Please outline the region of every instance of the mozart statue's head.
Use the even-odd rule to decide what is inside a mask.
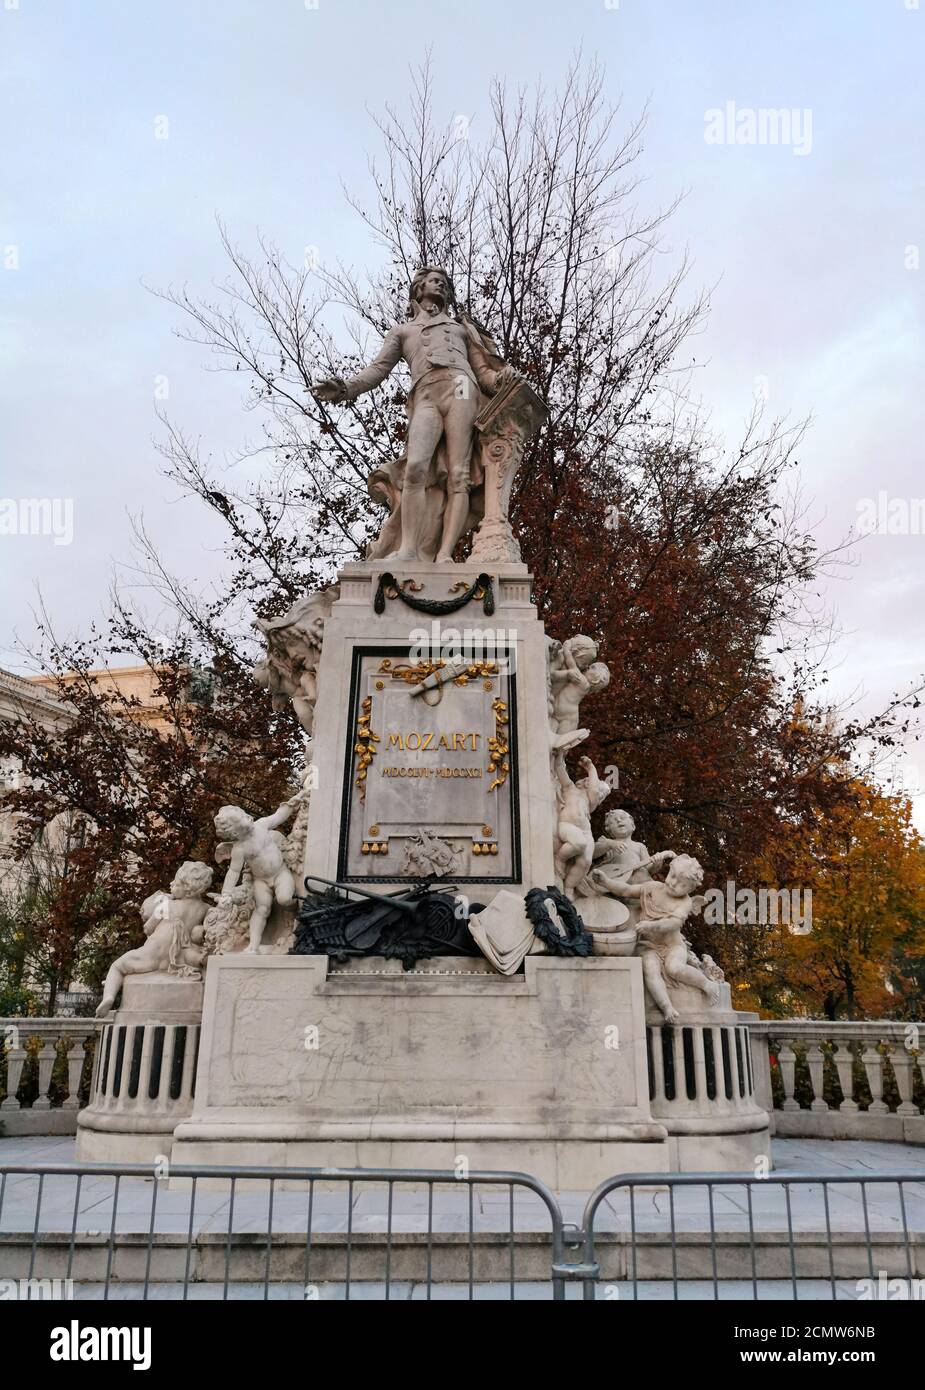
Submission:
[[[411,318],[418,312],[421,301],[425,296],[438,303],[443,310],[456,306],[456,300],[452,279],[443,268],[435,266],[425,266],[416,272],[411,283],[408,311]]]

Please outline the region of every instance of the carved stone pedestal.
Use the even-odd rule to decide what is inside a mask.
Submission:
[[[653,1114],[668,1130],[671,1171],[754,1171],[757,1158],[770,1162],[769,1116],[755,1095],[760,1093],[760,1079],[754,1075],[748,1023],[758,1016],[732,1010],[729,984],[722,983],[718,1005],[708,1008],[701,992],[686,985],[670,985],[671,1001],[682,1017],[675,1026],[666,1026],[659,1011],[649,1004],[646,1017],[647,1047]]]
[[[209,961],[200,1066],[194,1112],[177,1126],[172,1154],[176,1163],[368,1166],[448,1169],[464,1161],[471,1168],[525,1170],[561,1190],[586,1190],[617,1171],[668,1171],[667,1127],[651,1113],[646,1058],[642,973],[636,960],[567,960],[545,956],[527,957],[523,975],[501,976],[482,961],[440,957],[407,974],[395,963],[371,956],[340,970],[323,957],[227,956]]]
[[[521,891],[553,883],[553,805],[549,769],[546,638],[530,596],[530,575],[523,564],[437,566],[425,562],[405,564],[392,575],[387,561],[348,564],[339,576],[339,596],[325,622],[311,754],[317,777],[311,799],[304,872],[384,892],[431,872],[457,885],[472,901],[488,902],[501,887]],[[475,592],[454,612],[437,614],[422,611],[413,604],[450,604],[473,588]],[[447,660],[456,674],[444,680],[437,664]]]
[[[79,1162],[153,1162],[170,1155],[174,1128],[192,1110],[198,1055],[203,993],[203,982],[158,973],[126,978],[121,1008],[101,1030],[97,1048],[90,1103],[78,1116],[76,1156]]]

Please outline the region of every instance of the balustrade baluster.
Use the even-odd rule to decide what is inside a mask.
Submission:
[[[883,1085],[883,1057],[874,1044],[869,1044],[865,1049],[862,1056],[872,1096],[872,1100],[867,1112],[871,1114],[888,1114],[888,1106],[882,1101]]]
[[[824,1055],[819,1042],[812,1042],[807,1049],[807,1058],[813,1094],[813,1099],[809,1108],[815,1112],[825,1112],[830,1109],[824,1098]]]
[[[38,1094],[32,1106],[33,1111],[42,1111],[51,1109],[51,1101],[48,1094],[54,1066],[57,1056],[57,1038],[44,1042],[38,1056]]]
[[[838,1045],[835,1051],[835,1063],[843,1098],[839,1107],[840,1111],[847,1114],[853,1114],[858,1112],[859,1107],[854,1095],[854,1055],[850,1049],[850,1042],[842,1041]]]
[[[907,1116],[919,1115],[918,1107],[912,1102],[913,1072],[913,1057],[899,1041],[890,1047],[890,1059],[900,1099],[896,1114]]]
[[[69,1048],[67,1053],[68,1081],[68,1094],[62,1105],[63,1109],[77,1109],[79,1105],[79,1090],[85,1058],[85,1050],[86,1038],[81,1038],[73,1043]]]
[[[0,1110],[19,1110],[21,1106],[17,1096],[23,1068],[27,1055],[26,1049],[20,1046],[6,1048],[7,1068],[7,1095],[0,1106]]]
[[[784,1112],[799,1112],[801,1107],[795,1097],[795,1072],[796,1054],[790,1045],[790,1041],[784,1040],[781,1045],[778,1058],[785,1099],[781,1107]]]

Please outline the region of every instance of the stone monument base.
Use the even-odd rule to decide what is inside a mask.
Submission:
[[[761,1079],[755,1076],[748,1021],[758,1020],[756,1014],[733,1011],[729,984],[719,984],[717,1004],[710,1006],[701,991],[686,985],[671,984],[671,999],[680,1016],[676,1025],[666,1026],[659,1011],[649,1002],[646,1018],[652,1112],[668,1130],[671,1171],[686,1172],[736,1171],[754,1173],[760,1160],[770,1169],[769,1116],[757,1098],[763,1091]]]
[[[157,972],[125,978],[121,1007],[99,1033],[89,1104],[78,1116],[76,1154],[77,1162],[152,1163],[171,1154],[174,1128],[193,1106],[204,983]]]
[[[193,1112],[177,1126],[171,1155],[176,1163],[453,1169],[460,1167],[526,1171],[560,1190],[586,1190],[619,1171],[668,1171],[670,1155],[666,1125],[653,1117],[650,1103],[642,974],[639,960],[526,957],[523,974],[502,976],[478,959],[438,958],[410,971],[376,956],[333,967],[326,957],[228,955],[210,959],[207,973],[200,1069]]]

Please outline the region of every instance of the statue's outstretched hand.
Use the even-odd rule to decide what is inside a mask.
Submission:
[[[311,392],[316,400],[326,403],[340,403],[347,399],[346,383],[340,378],[333,378],[325,379],[313,386]]]

